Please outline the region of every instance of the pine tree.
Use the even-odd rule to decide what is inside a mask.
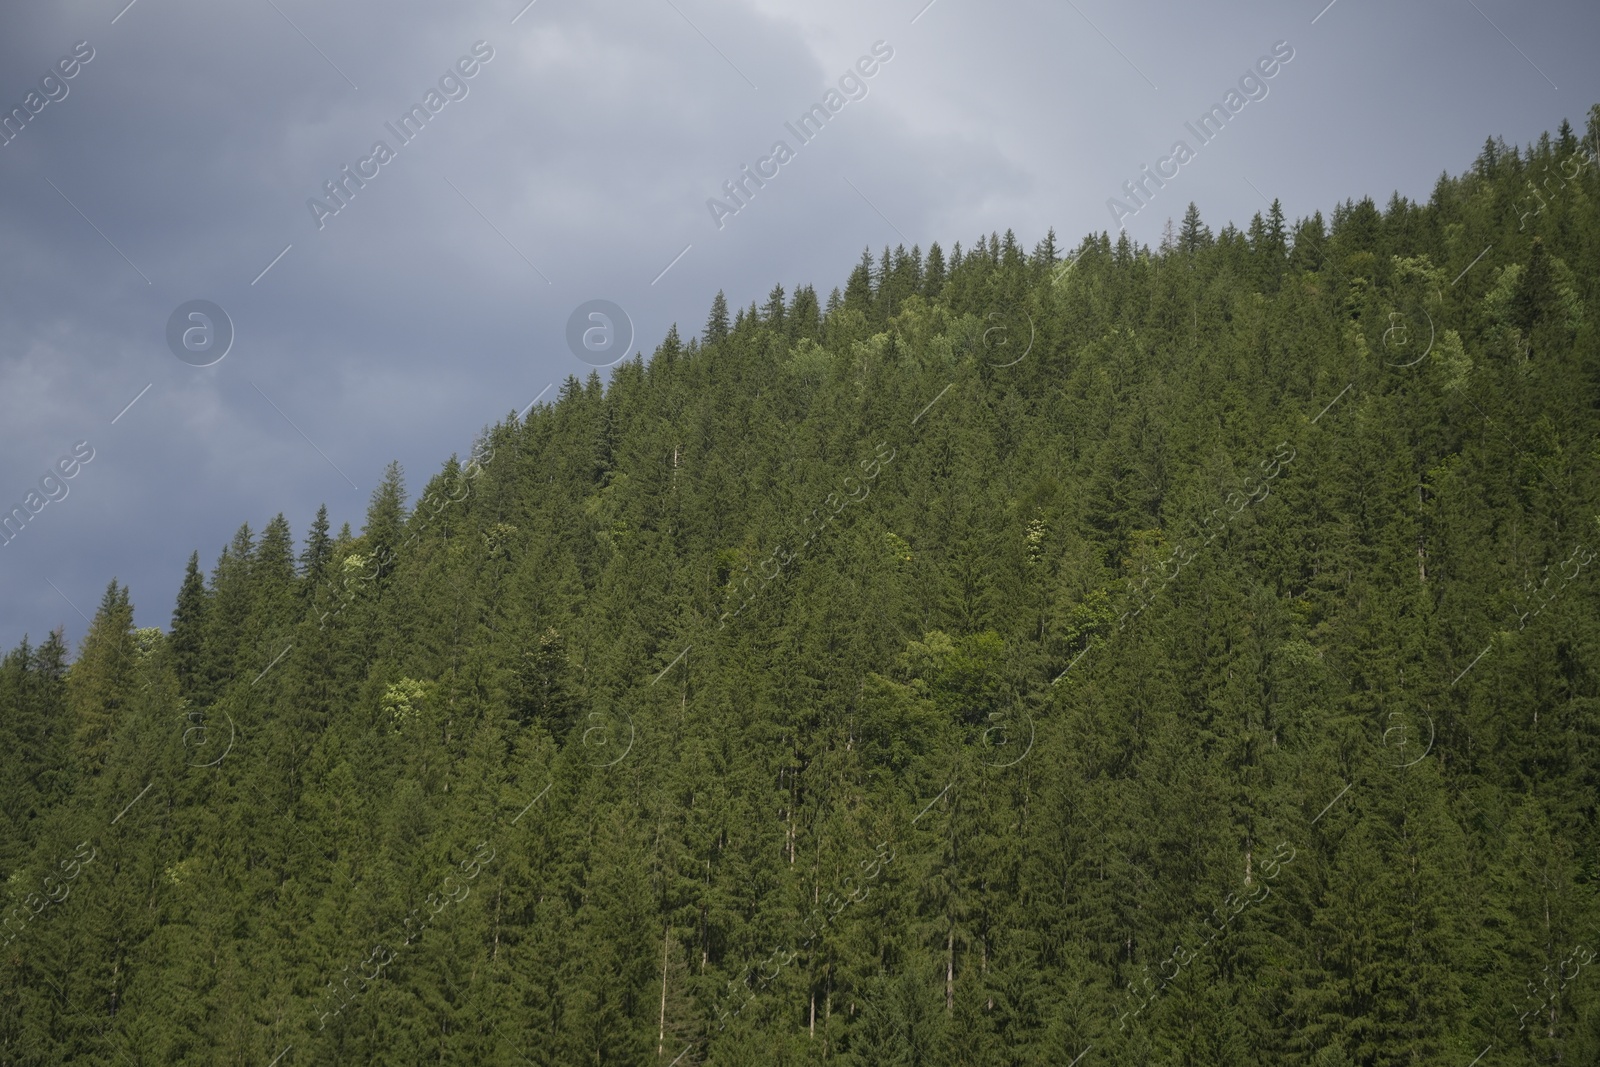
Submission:
[[[770,291],[767,302],[762,310],[762,320],[774,329],[781,331],[784,325],[785,305],[785,293],[783,287],[780,283]]]
[[[1202,222],[1197,206],[1191,201],[1186,210],[1181,226],[1178,243],[1185,253],[1192,255],[1214,243],[1210,229]]]
[[[304,581],[304,589],[313,590],[326,579],[331,553],[330,527],[326,505],[320,505],[306,538],[305,545],[299,560],[300,573]]]
[[[403,471],[397,461],[392,461],[385,469],[384,476],[371,494],[361,534],[365,556],[373,562],[377,579],[381,582],[384,577],[394,571],[399,551],[409,540],[404,533],[406,518],[406,494]]]
[[[184,696],[192,699],[197,696],[204,677],[202,660],[208,599],[197,551],[191,553],[173,614],[169,634],[169,642],[180,691]]]
[[[204,678],[195,688],[196,698],[204,704],[219,700],[224,692],[238,681],[250,662],[245,651],[252,600],[250,566],[254,551],[254,538],[248,524],[243,524],[220,555],[212,573],[204,618],[203,660],[205,664]]]
[[[1264,233],[1262,249],[1268,268],[1265,274],[1269,292],[1276,292],[1282,280],[1288,248],[1284,217],[1279,201],[1275,198],[1271,203]]]
[[[73,726],[74,749],[81,766],[93,773],[104,767],[113,739],[131,702],[136,668],[136,650],[133,637],[133,609],[127,588],[113,580],[107,587],[68,677],[67,705]]]
[[[1046,236],[1035,247],[1032,257],[1032,261],[1043,268],[1047,272],[1055,264],[1059,257],[1059,252],[1056,236],[1052,227],[1047,232]]]
[[[926,260],[922,290],[924,297],[931,301],[939,297],[943,290],[946,279],[946,270],[944,256],[938,243],[934,242],[930,246]]]
[[[843,305],[845,309],[858,311],[865,315],[869,316],[873,313],[876,284],[870,248],[864,248],[860,260],[849,276],[843,295]]]
[[[807,285],[796,288],[786,319],[788,339],[793,342],[805,337],[815,341],[820,337],[822,312],[814,287]]]
[[[1531,334],[1537,326],[1543,325],[1551,315],[1556,302],[1555,285],[1550,263],[1541,238],[1535,236],[1530,245],[1528,261],[1520,276],[1510,304],[1511,321],[1526,334]]]
[[[707,346],[724,341],[729,333],[730,326],[727,300],[720,289],[714,299],[702,335],[702,344]]]

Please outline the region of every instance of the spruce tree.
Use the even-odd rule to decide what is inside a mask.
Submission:
[[[73,746],[80,765],[93,774],[104,767],[113,739],[130,704],[135,683],[136,651],[133,635],[133,609],[127,588],[113,580],[107,587],[68,677],[67,708],[72,724]]]
[[[708,346],[725,340],[729,334],[730,325],[727,301],[723,293],[720,289],[714,299],[702,335],[702,344]]]
[[[169,644],[181,694],[192,699],[197,695],[204,676],[202,660],[208,599],[197,551],[191,553],[173,614],[169,634]]]
[[[1202,222],[1197,206],[1194,202],[1190,202],[1187,208],[1182,222],[1178,240],[1179,246],[1184,252],[1191,255],[1212,244],[1213,238],[1209,227]]]

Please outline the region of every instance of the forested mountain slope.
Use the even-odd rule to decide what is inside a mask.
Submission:
[[[1600,638],[1594,566],[1600,535],[1599,107],[1581,139],[1568,127],[1522,152],[1495,141],[1425,204],[1363,200],[1290,224],[1277,208],[1213,235],[1195,210],[1158,250],[1096,234],[1071,251],[991,236],[969,246],[868,254],[831,298],[804,287],[731,315],[720,295],[700,336],[563,387],[558,400],[495,426],[411,499],[397,467],[374,494],[358,537],[319,520],[298,545],[283,517],[240,530],[207,575],[193,562],[168,631],[133,628],[130,592],[113,581],[73,663],[57,637],[15,648],[0,666],[1,1062],[12,1064],[1318,1064],[1600,1063],[1596,802],[1600,797]]]

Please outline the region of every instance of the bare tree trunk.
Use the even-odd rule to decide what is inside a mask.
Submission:
[[[953,1014],[953,921],[947,935],[947,969],[946,992],[947,1014]]]
[[[829,1051],[828,1028],[828,1022],[831,1018],[831,980],[830,980],[825,998],[824,1019],[824,1040],[823,1059],[827,1058]]]
[[[670,923],[665,927],[663,942],[663,959],[661,989],[660,1014],[658,1033],[658,1061],[664,1053],[664,1029],[667,995],[668,949],[670,937]]]
[[[503,898],[503,890],[497,890],[496,896],[494,933],[491,957],[491,961],[497,958],[500,925],[501,903]]]

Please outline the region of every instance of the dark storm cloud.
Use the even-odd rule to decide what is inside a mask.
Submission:
[[[1305,5],[1242,3],[1197,9],[1108,3],[979,5],[966,0],[788,5],[763,0],[319,5],[297,0],[221,5],[167,0],[69,2],[8,10],[0,48],[0,107],[24,106],[29,92],[52,97],[0,151],[0,506],[20,501],[79,440],[96,454],[0,553],[0,628],[9,643],[64,622],[76,638],[101,591],[113,574],[132,585],[140,625],[165,625],[186,555],[198,546],[207,565],[241,521],[258,529],[279,509],[302,532],[319,502],[356,527],[384,462],[399,457],[417,489],[449,452],[465,453],[478,429],[588,366],[566,349],[565,324],[574,307],[598,297],[625,307],[647,354],[672,322],[694,333],[717,289],[742,306],[779,283],[839,284],[864,245],[966,241],[1011,226],[1028,246],[1053,224],[1064,244],[1106,226],[1104,201],[1273,39],[1295,40],[1295,79],[1274,82],[1273,101],[1187,166],[1171,201],[1128,221],[1131,236],[1147,242],[1192,198],[1214,225],[1263,208],[1251,182],[1300,215],[1360,193],[1426,196],[1439,170],[1464,168],[1488,133],[1525,141],[1600,99],[1594,71],[1579,47],[1600,19],[1581,5],[1377,11],[1357,0]],[[705,205],[881,39],[895,56],[722,232]],[[220,304],[236,332],[228,356],[208,367],[179,361],[167,347],[168,316],[195,298]],[[394,155],[320,229],[307,203],[384,140]],[[94,56],[60,86],[39,84],[81,41]],[[416,104],[429,119],[405,145],[388,130]],[[494,53],[469,79],[455,65],[481,41]]]

